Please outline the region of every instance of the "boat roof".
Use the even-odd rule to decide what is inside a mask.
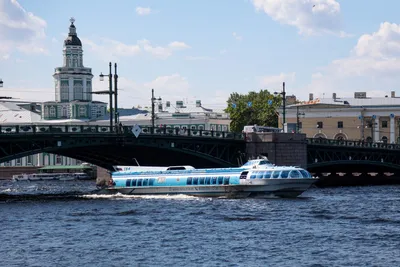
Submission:
[[[87,165],[48,165],[38,169],[41,170],[60,170],[77,169],[92,169],[92,167]]]

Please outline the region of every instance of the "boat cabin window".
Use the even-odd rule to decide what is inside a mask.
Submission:
[[[301,176],[300,172],[296,170],[292,170],[290,173],[290,178],[301,178]]]
[[[206,177],[205,180],[205,184],[208,184],[209,185],[211,181],[211,178],[210,177]]]
[[[154,178],[150,178],[152,179],[149,179],[149,186],[153,186],[154,184],[155,179]]]
[[[261,160],[263,161],[260,161],[259,165],[265,165],[272,164],[270,162],[266,160]]]
[[[192,177],[188,177],[187,180],[187,185],[191,185],[192,183]]]
[[[199,184],[204,185],[205,183],[205,178],[201,177],[203,178],[199,178]]]
[[[263,173],[265,172],[260,171],[256,174],[256,178],[260,179],[263,178]]]
[[[266,171],[265,173],[264,171],[263,177],[264,179],[269,178],[271,177],[272,171]]]
[[[131,179],[127,179],[126,181],[126,185],[127,187],[130,186],[131,182]]]
[[[214,184],[217,184],[217,177],[212,177],[212,182],[210,183]]]
[[[230,177],[228,176],[224,178],[224,185],[229,185],[229,183]]]
[[[278,178],[280,174],[280,171],[274,171],[272,177],[273,178]]]
[[[135,179],[133,179],[131,185],[132,186],[136,186],[136,184],[137,180]]]
[[[218,184],[221,184],[219,185],[223,184],[223,177],[221,176],[219,177],[218,178]]]
[[[302,173],[303,178],[311,178],[311,175],[308,171],[304,170],[300,170],[301,175]]]
[[[245,171],[241,173],[240,178],[241,179],[246,179],[247,177],[248,171]]]
[[[148,179],[143,179],[142,187],[143,186],[148,186]]]
[[[142,179],[138,179],[137,182],[137,186],[142,186]]]
[[[288,178],[289,176],[289,172],[291,171],[282,171],[281,174],[281,178]]]
[[[198,185],[198,178],[196,177],[197,178],[193,178],[193,185]]]

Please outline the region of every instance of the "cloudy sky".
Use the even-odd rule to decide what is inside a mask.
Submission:
[[[33,101],[54,100],[54,82],[52,76],[54,68],[62,65],[63,40],[67,36],[70,18],[74,16],[78,35],[83,44],[85,67],[91,67],[94,75],[94,90],[106,90],[108,85],[98,80],[99,72],[108,73],[108,61],[117,62],[119,69],[119,106],[128,107],[150,104],[151,88],[165,101],[175,101],[179,99],[189,102],[201,99],[204,104],[211,107],[225,107],[230,92],[246,93],[252,90],[267,89],[271,91],[281,91],[281,84],[285,80],[287,93],[304,100],[311,92],[317,97],[330,97],[334,91],[339,97],[350,96],[356,91],[366,91],[369,96],[383,96],[393,90],[400,96],[400,1],[396,0],[216,0],[189,1],[181,0],[117,0],[113,1],[85,0],[72,0],[61,2],[57,0],[0,0],[0,77],[4,82],[1,95]],[[96,98],[107,103],[107,96]]]

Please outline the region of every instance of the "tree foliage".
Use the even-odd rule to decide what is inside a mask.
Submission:
[[[230,116],[231,120],[230,127],[231,131],[237,132],[241,132],[246,125],[255,125],[277,127],[278,125],[278,117],[277,108],[282,104],[282,98],[280,94],[276,96],[267,90],[260,90],[259,93],[252,91],[245,95],[236,93],[232,93],[227,101],[228,106],[225,110]],[[249,101],[252,104],[249,106]]]

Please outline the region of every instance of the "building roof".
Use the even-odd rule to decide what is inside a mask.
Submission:
[[[299,106],[318,107],[342,107],[344,106],[360,108],[361,107],[381,107],[400,106],[400,97],[377,97],[375,98],[335,98],[337,99],[329,98],[317,99],[309,101],[302,101],[298,103],[293,105],[289,105],[288,108],[293,107]]]
[[[74,20],[72,18],[71,20],[71,24],[69,28],[69,33],[68,37],[64,40],[64,45],[67,46],[82,46],[81,40],[78,37],[76,33],[76,29],[74,24]]]
[[[41,118],[40,114],[30,111],[21,107],[14,102],[0,102],[0,123],[16,123],[20,124],[27,123],[33,123],[38,122],[42,119]]]

